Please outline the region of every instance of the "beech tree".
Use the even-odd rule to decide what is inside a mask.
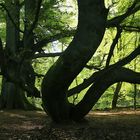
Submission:
[[[1,56],[1,74],[3,75],[2,86],[1,94],[0,99],[0,108],[3,109],[3,108],[12,109],[18,108],[19,109],[35,109],[35,107],[34,106],[30,104],[25,95],[26,95],[25,91],[27,92],[29,96],[40,96],[39,92],[35,86],[35,74],[32,66],[31,51],[34,44],[35,37],[34,36],[33,31],[36,25],[36,22],[38,18],[35,17],[39,12],[41,4],[41,1],[35,0],[30,1],[10,0],[6,0],[2,2],[1,1],[0,5],[2,9],[3,9],[5,13],[6,31],[6,39],[5,46],[1,38],[1,45],[0,43],[1,52],[0,50]],[[23,15],[20,10],[24,11],[24,19],[21,18],[21,14]],[[22,31],[20,26],[24,26]],[[25,23],[21,23],[21,20],[25,21],[23,22]]]
[[[57,122],[70,121],[70,120],[79,121],[83,119],[85,115],[89,112],[108,88],[115,83],[126,82],[137,84],[140,84],[140,73],[127,68],[125,65],[129,63],[140,54],[140,45],[138,42],[134,50],[116,62],[111,63],[111,59],[113,55],[116,45],[123,31],[124,32],[140,32],[139,18],[136,18],[139,16],[140,4],[139,0],[134,0],[126,4],[124,4],[118,13],[114,13],[111,9],[116,10],[115,6],[121,3],[121,0],[117,2],[113,0],[111,5],[107,6],[107,1],[103,0],[77,0],[78,10],[78,24],[76,30],[68,29],[58,26],[58,21],[53,29],[48,27],[47,34],[37,33],[38,25],[40,25],[47,26],[47,19],[39,13],[43,12],[53,4],[56,9],[56,4],[57,0],[50,1],[34,0],[27,0],[21,1],[17,0],[11,1],[0,4],[6,12],[8,17],[7,22],[7,26],[11,26],[12,28],[7,28],[7,39],[10,41],[6,41],[7,46],[4,48],[1,42],[0,55],[2,61],[0,62],[1,68],[1,73],[10,84],[12,83],[12,88],[7,88],[17,94],[18,93],[11,89],[20,89],[29,93],[34,96],[38,95],[42,97],[43,107],[47,114],[51,117],[53,121]],[[86,79],[79,85],[70,89],[69,88],[71,84],[77,76],[83,69],[85,67],[91,68],[92,66],[87,65],[90,59],[94,56],[102,41],[103,41],[106,30],[112,28],[116,31],[116,35],[110,47],[110,49],[107,55],[106,66],[93,73],[88,79]],[[46,73],[41,86],[41,95],[34,85],[35,73],[32,67],[32,60],[41,57],[53,57],[55,56],[60,56],[57,60]],[[50,53],[42,52],[42,48],[51,42],[59,40],[66,37],[70,37],[73,36],[73,39],[66,49],[61,53]],[[72,104],[68,101],[68,97],[79,93],[87,87],[89,87],[82,100],[78,103],[76,105]],[[21,25],[18,14],[21,7],[24,7],[24,20]],[[3,103],[3,93],[0,97],[0,103]],[[12,5],[17,11],[13,10],[11,13]],[[40,9],[43,4],[43,10]],[[21,94],[25,97],[25,93]],[[16,8],[18,4],[19,8]],[[9,90],[4,93],[9,92]],[[11,35],[8,33],[11,32]]]
[[[58,3],[56,0],[50,2],[46,1],[38,0],[2,0],[0,1],[1,19],[2,19],[1,23],[6,26],[4,30],[0,36],[0,63],[1,73],[0,73],[3,77],[0,98],[0,109],[6,108],[11,109],[16,109],[14,108],[23,109],[34,109],[35,107],[31,105],[28,101],[26,97],[29,96],[36,97],[40,97],[40,92],[35,86],[35,79],[39,74],[35,73],[32,65],[33,59],[46,56],[47,57],[51,57],[60,55],[60,53],[52,54],[46,54],[42,49],[45,45],[51,42],[67,36],[72,36],[74,32],[73,30],[70,30],[68,34],[65,30],[62,34],[60,29],[65,27],[65,24],[61,23],[62,27],[60,25],[57,29],[53,29],[52,23],[52,19],[48,18],[47,21],[49,20],[49,25],[47,25],[47,36],[44,36],[40,29],[40,26],[45,26],[44,24],[46,13],[48,17],[53,14],[52,10],[52,6]],[[57,26],[60,24],[57,22]],[[50,30],[49,32],[49,28],[51,28]]]
[[[121,60],[113,64],[110,64],[110,60],[113,54],[114,49],[119,35],[122,31],[120,30],[133,30],[134,28],[139,31],[140,27],[127,26],[124,21],[130,16],[135,14],[140,8],[140,3],[138,0],[134,0],[128,7],[125,12],[120,15],[114,17],[110,19],[107,18],[109,10],[105,6],[105,0],[77,0],[78,6],[78,23],[76,32],[72,41],[67,48],[52,67],[49,70],[46,74],[43,80],[42,87],[42,91],[41,89],[42,95],[43,105],[45,110],[51,117],[54,121],[59,122],[67,120],[73,120],[78,121],[84,118],[84,117],[92,108],[107,89],[109,87],[115,83],[119,82],[140,83],[140,72],[135,72],[130,69],[123,67],[135,58],[140,54],[140,46],[138,45],[136,49],[127,56]],[[69,90],[69,86],[70,86],[72,82],[85,66],[87,63],[95,53],[104,37],[105,32],[106,28],[112,28],[117,27],[117,33],[115,38],[112,44],[108,55],[107,64],[105,68],[95,73],[78,86],[73,88]],[[76,105],[70,104],[68,100],[68,97],[79,92],[90,85],[88,90],[82,100]]]

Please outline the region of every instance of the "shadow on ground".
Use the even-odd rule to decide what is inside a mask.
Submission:
[[[131,110],[111,111],[98,111],[90,112],[86,117],[87,121],[79,123],[71,122],[70,124],[66,124],[60,125],[51,123],[51,121],[49,117],[42,111],[23,111],[16,110],[12,111],[0,111],[0,140],[140,140],[140,110],[135,111]]]

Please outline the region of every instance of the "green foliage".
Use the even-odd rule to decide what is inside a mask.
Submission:
[[[44,0],[42,4],[39,19],[37,26],[34,31],[35,36],[37,41],[39,41],[43,39],[57,34],[63,31],[68,30],[75,29],[77,24],[77,17],[78,13],[77,11],[76,0],[71,0],[69,4],[66,0]],[[88,63],[87,65],[93,66],[93,68],[89,69],[85,67],[81,73],[77,77],[73,82],[70,87],[71,88],[75,87],[81,83],[99,69],[105,68],[108,55],[112,42],[115,37],[117,32],[116,27],[107,29],[103,40],[95,54]],[[117,62],[122,59],[133,51],[140,42],[140,34],[135,32],[131,32],[127,30],[123,30],[123,31],[115,48],[110,64]],[[58,57],[54,58],[41,58],[33,60],[33,65],[35,72],[39,75],[36,75],[36,86],[39,90],[42,82],[43,76],[56,61]],[[123,15],[132,4],[134,0],[130,1],[125,0],[106,0],[105,2],[107,7],[109,8],[109,12],[108,19],[112,19],[116,16]],[[133,96],[134,94],[133,85],[124,83],[119,94],[118,102],[118,106],[133,106]],[[49,43],[43,48],[44,52],[59,52],[64,51],[69,44],[73,37],[65,37],[67,38],[62,38],[54,42]],[[113,85],[108,89],[98,102],[94,108],[95,109],[100,108],[98,109],[111,108],[111,104],[116,85]],[[130,16],[123,21],[121,25],[124,26],[129,26],[140,27],[140,10],[138,12]],[[6,33],[5,20],[5,12],[2,10],[0,10],[0,36],[5,44]],[[130,63],[124,66],[136,71],[140,71],[140,58],[138,57]],[[81,92],[78,96],[76,95],[68,99],[72,104],[74,101],[76,105],[83,97],[88,88]],[[20,11],[20,20],[21,24],[20,26],[23,31],[24,27],[24,5]],[[140,87],[137,85],[137,104],[140,104]],[[35,100],[36,99],[29,98],[30,102],[32,102],[40,106],[41,102],[39,99]],[[135,69],[135,62],[138,65]],[[4,1],[1,0],[0,3]],[[22,33],[21,36],[22,38]]]
[[[44,1],[43,2],[41,9],[39,21],[38,25],[35,31],[36,34],[39,40],[40,40],[46,36],[51,36],[61,32],[65,30],[71,29],[76,26],[76,20],[75,15],[76,15],[75,11],[68,12],[69,7],[68,7],[67,3],[65,6],[65,1],[63,0],[54,0],[50,1],[48,0]],[[65,42],[64,39],[62,39],[59,41]],[[75,7],[72,8],[75,9]],[[65,40],[67,40],[66,38]]]

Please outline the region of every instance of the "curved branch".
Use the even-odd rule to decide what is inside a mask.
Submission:
[[[102,70],[97,72],[92,75],[82,83],[75,87],[71,89],[67,92],[68,96],[68,97],[73,95],[77,93],[80,93],[81,91],[89,86],[94,82],[105,74],[109,71],[112,70],[117,69],[132,61],[136,56],[140,54],[140,44],[133,52],[126,57],[114,64],[109,66],[109,67],[106,68]]]
[[[69,97],[75,94],[79,93],[83,90],[89,86],[95,81],[98,76],[98,73],[100,72],[97,72],[95,73],[89,77],[89,78],[84,80],[83,83],[82,83],[75,87],[69,90],[68,91],[67,93],[68,97]]]
[[[107,89],[109,87],[113,84],[117,82],[122,82],[122,81],[131,83],[135,83],[140,84],[140,72],[138,73],[126,68],[118,68],[120,69],[111,70],[109,71],[99,79],[95,81],[95,82],[89,89],[82,100],[72,109],[71,113],[74,120],[78,120],[83,118],[92,108],[97,102],[99,99]]]
[[[114,39],[112,44],[111,45],[108,56],[106,62],[106,67],[108,67],[112,56],[116,45],[117,44],[122,32],[122,29],[119,27],[117,27],[117,33],[115,38]]]
[[[140,55],[140,45],[138,45],[138,47],[132,52],[127,56],[121,60],[116,63],[112,65],[110,65],[111,70],[113,68],[115,68],[120,67],[125,65],[129,63],[130,62],[139,55]]]
[[[63,120],[67,120],[69,117],[69,113],[70,107],[67,100],[67,94],[65,94],[68,88],[72,82],[77,76],[86,64],[91,58],[97,49],[100,44],[105,32],[106,22],[108,11],[105,7],[104,5],[104,1],[102,0],[78,0],[78,7],[79,11],[78,22],[77,32],[76,33],[73,40],[62,55],[59,58],[56,62],[49,70],[43,79],[41,91],[42,93],[42,100],[45,107],[49,113],[53,120],[59,122]],[[56,110],[55,114],[54,110]]]

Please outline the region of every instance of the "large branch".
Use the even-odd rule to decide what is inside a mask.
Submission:
[[[75,87],[69,90],[68,91],[67,93],[68,97],[69,97],[75,94],[79,93],[83,90],[89,86],[95,81],[98,76],[98,73],[100,72],[96,72],[89,77],[89,78],[84,80],[83,83],[82,83]]]
[[[140,10],[140,5],[137,6],[137,3],[140,1],[136,0],[135,0],[133,4],[131,4],[133,5],[129,7],[125,13],[119,16],[115,17],[112,19],[108,20],[107,25],[107,27],[116,27],[122,23],[126,18]]]
[[[122,81],[131,83],[140,84],[140,74],[139,72],[135,72],[126,68],[121,68],[117,69],[108,71],[105,75],[104,75],[95,81],[95,82],[89,89],[82,100],[73,108],[72,112],[72,116],[73,116],[75,120],[80,119],[82,119],[92,108],[97,102],[103,94],[107,89],[109,87],[113,84],[117,82],[122,82]]]
[[[118,81],[116,82],[126,82],[136,84],[140,84],[140,72],[135,72],[132,70],[125,68],[121,68],[119,69],[114,71],[115,77],[116,77],[115,79],[116,81],[114,82]]]
[[[84,89],[91,85],[97,78],[102,77],[102,75],[103,75],[109,71],[109,70],[113,70],[123,66],[128,63],[130,62],[136,57],[140,54],[140,44],[135,50],[126,57],[114,64],[109,66],[109,67],[106,68],[98,72],[94,73],[93,72],[93,76],[92,74],[88,79],[84,80],[84,82],[75,87],[71,89],[67,92],[68,96],[71,96],[77,93],[79,93]]]
[[[138,45],[138,47],[132,52],[127,56],[121,60],[116,63],[112,65],[110,65],[111,70],[113,68],[115,68],[120,67],[125,65],[129,63],[130,62],[139,55],[140,55],[140,45]]]

